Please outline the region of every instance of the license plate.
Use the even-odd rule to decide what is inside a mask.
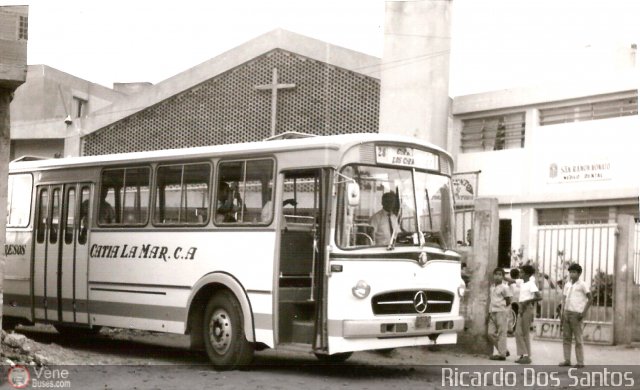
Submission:
[[[417,318],[416,316],[415,328],[418,329],[422,329],[427,328],[430,326],[431,318],[430,316],[418,316]]]

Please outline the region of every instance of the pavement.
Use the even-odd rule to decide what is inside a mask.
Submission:
[[[520,365],[514,362],[517,358],[515,337],[508,337],[507,346],[511,356],[505,361],[490,361],[487,356],[475,354],[467,354],[454,351],[444,345],[432,353],[427,353],[420,360],[419,364],[438,365],[444,364],[455,365]],[[640,365],[640,345],[636,344],[619,346],[584,344],[585,365]],[[563,349],[561,340],[536,340],[533,336],[531,342],[532,352],[531,357],[532,361],[531,365],[550,365],[557,366],[563,359]],[[410,353],[411,349],[397,351],[399,355]],[[572,363],[575,363],[575,350],[572,346]]]

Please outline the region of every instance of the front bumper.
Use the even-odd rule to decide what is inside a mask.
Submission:
[[[454,333],[464,330],[464,320],[462,316],[454,315],[431,315],[428,325],[425,326],[424,319],[419,319],[420,316],[393,316],[368,320],[343,320],[341,326],[341,336],[347,339],[366,338],[384,338],[413,337],[434,335],[444,333]]]

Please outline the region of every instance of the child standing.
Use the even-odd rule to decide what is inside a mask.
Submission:
[[[574,262],[568,267],[570,280],[564,287],[563,296],[564,296],[563,313],[561,320],[561,326],[563,334],[563,343],[564,361],[559,364],[561,366],[570,366],[572,338],[575,336],[575,351],[577,363],[575,367],[580,368],[584,367],[584,358],[582,332],[583,328],[583,320],[591,304],[591,296],[589,286],[583,281],[578,279],[582,272],[582,267]]]
[[[498,266],[493,272],[493,283],[490,288],[489,316],[488,331],[488,337],[492,344],[497,350],[499,354],[490,356],[490,360],[506,360],[507,346],[508,309],[510,305],[512,295],[508,285],[504,283],[504,270]]]
[[[519,294],[519,306],[518,315],[519,319],[516,328],[515,337],[516,335],[517,352],[520,357],[516,361],[516,363],[523,364],[531,364],[531,359],[530,328],[533,320],[535,303],[541,299],[541,295],[536,285],[534,275],[536,270],[530,265],[525,265],[521,268],[524,282],[521,286]]]

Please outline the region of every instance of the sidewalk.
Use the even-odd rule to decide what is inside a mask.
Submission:
[[[487,356],[454,352],[444,345],[440,350],[432,351],[426,349],[424,354],[412,353],[414,360],[419,354],[419,364],[438,365],[520,365],[514,362],[518,357],[516,351],[515,337],[508,337],[507,344],[510,355],[506,361],[490,361]],[[584,344],[585,365],[635,365],[640,364],[640,348],[625,346],[609,346]],[[532,352],[532,365],[550,365],[557,366],[563,359],[563,349],[561,341],[539,340],[532,338],[531,342]],[[411,349],[406,350],[398,349],[398,358],[405,360],[403,355],[408,354]],[[575,363],[575,350],[572,345],[572,363]]]

